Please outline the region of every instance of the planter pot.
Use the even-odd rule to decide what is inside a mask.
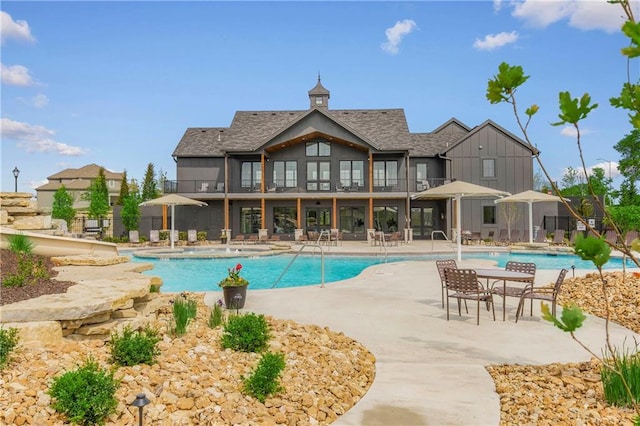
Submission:
[[[244,286],[237,286],[223,287],[223,296],[225,305],[227,309],[242,309],[245,304],[248,284]]]

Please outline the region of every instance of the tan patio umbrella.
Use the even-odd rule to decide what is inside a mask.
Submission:
[[[493,201],[496,203],[507,202],[519,202],[528,203],[529,227],[529,243],[533,242],[533,226],[532,210],[533,212],[532,204],[536,202],[558,202],[562,201],[561,197],[531,190],[522,192]]]
[[[154,199],[145,201],[138,205],[142,206],[171,205],[171,233],[169,237],[171,244],[171,249],[175,248],[174,247],[174,239],[173,239],[175,219],[175,205],[183,205],[204,206],[208,204],[197,200],[196,200],[175,194],[170,194]]]
[[[461,198],[466,198],[501,197],[511,195],[509,192],[507,192],[462,181],[458,180],[426,190],[412,196],[413,199],[442,199],[453,198],[456,202],[456,226],[457,260],[461,262],[461,254],[462,250],[461,245]]]

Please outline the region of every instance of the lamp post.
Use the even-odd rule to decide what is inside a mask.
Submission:
[[[17,192],[17,185],[18,177],[20,173],[20,170],[15,166],[12,172],[13,172],[14,180],[15,178],[15,183],[14,192]]]
[[[139,393],[138,395],[137,393],[136,399],[129,405],[136,407],[138,407],[139,411],[139,426],[143,426],[143,411],[144,407],[150,403],[150,400],[145,397],[147,396],[143,393]]]

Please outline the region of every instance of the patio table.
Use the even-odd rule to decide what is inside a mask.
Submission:
[[[532,274],[512,271],[508,271],[503,269],[475,269],[478,278],[487,278],[487,288],[488,286],[489,280],[503,280],[503,321],[506,321],[506,282],[511,281],[523,283],[530,283],[534,280],[535,276]]]

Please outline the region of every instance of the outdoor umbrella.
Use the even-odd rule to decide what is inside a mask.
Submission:
[[[532,205],[535,202],[559,202],[562,200],[560,197],[544,193],[531,190],[522,192],[493,201],[496,203],[505,202],[519,202],[528,203],[529,237],[529,243],[533,243],[533,221],[532,214],[533,210]]]
[[[413,199],[443,199],[452,198],[456,200],[456,226],[457,260],[461,262],[461,254],[462,250],[461,245],[461,200],[464,196],[466,198],[477,197],[499,197],[511,195],[509,192],[507,192],[462,181],[458,180],[423,191],[412,196]]]
[[[175,194],[170,194],[154,199],[150,200],[140,203],[140,206],[146,206],[169,205],[171,206],[171,233],[169,238],[171,242],[171,249],[175,248],[174,247],[174,240],[173,236],[174,232],[175,216],[175,205],[186,205],[203,206],[208,204],[203,202],[189,198]]]

